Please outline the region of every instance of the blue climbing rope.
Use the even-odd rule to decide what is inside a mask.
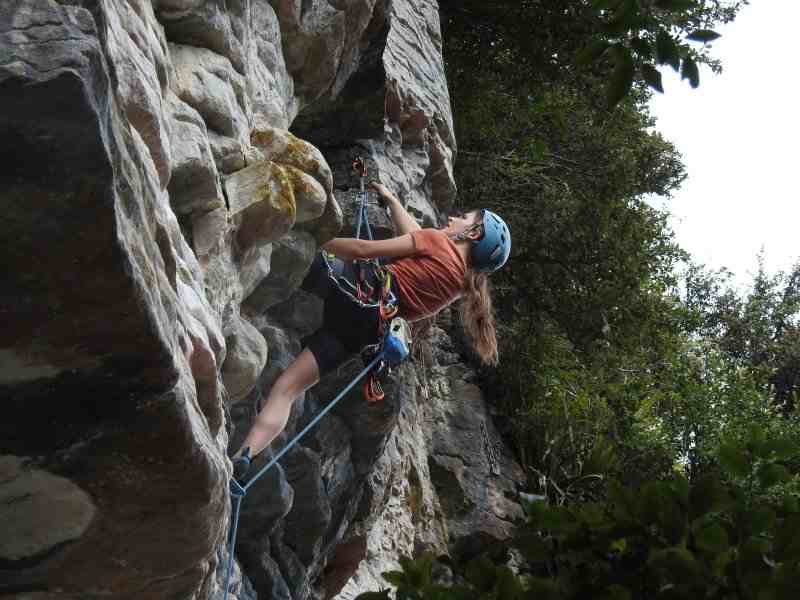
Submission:
[[[277,454],[243,486],[232,477],[229,486],[229,491],[232,498],[232,508],[231,525],[228,538],[228,553],[224,586],[223,600],[228,598],[241,505],[249,489],[293,447],[309,431],[362,379],[383,361],[391,365],[400,364],[410,353],[403,335],[397,328],[389,327],[384,335],[380,350],[367,366],[307,425],[287,443],[281,451]],[[371,241],[373,236],[368,217],[368,195],[363,184],[367,174],[366,165],[361,157],[357,157],[352,164],[360,177],[360,200],[357,219],[356,238],[360,240],[362,224],[366,226],[367,235]]]
[[[234,504],[233,508],[229,541],[229,549],[224,588],[225,588],[223,599],[227,600],[234,556],[234,552],[240,512],[240,506],[248,490],[273,466],[312,428],[366,375],[385,357],[386,351],[382,350],[321,412],[299,433],[266,465],[252,478],[243,486],[232,477],[230,484],[230,492]]]
[[[239,521],[240,507],[246,493],[246,490],[233,478],[230,479],[230,493],[232,497],[232,503],[233,507],[231,521],[231,527],[229,533],[229,554],[227,562],[224,589],[225,587],[224,599],[227,600],[229,589],[230,578],[233,564],[234,551]]]

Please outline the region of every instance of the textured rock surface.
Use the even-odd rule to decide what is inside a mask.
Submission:
[[[79,538],[83,535],[94,517],[95,508],[89,496],[66,478],[54,476],[39,469],[25,469],[21,459],[11,456],[0,456],[0,518],[7,526],[0,544],[0,560],[17,561],[33,558],[51,551],[57,546]]]
[[[424,365],[420,363],[397,392],[402,398],[398,422],[373,470],[359,508],[359,517],[330,563],[325,582],[343,600],[353,598],[363,591],[382,589],[386,584],[379,573],[399,569],[399,555],[411,556],[423,550],[464,558],[480,551],[495,541],[506,539],[523,516],[518,499],[518,488],[525,481],[521,469],[505,449],[487,414],[485,403],[478,388],[468,381],[475,375],[460,362],[449,336],[441,329],[435,328],[428,343],[435,350]],[[486,428],[488,444],[493,447],[497,463],[493,471],[482,435],[482,424]]]
[[[0,4],[0,232],[0,312],[5,330],[0,345],[0,399],[7,415],[0,423],[0,592],[31,598],[219,598],[229,517],[229,460],[273,382],[320,323],[321,302],[297,289],[319,245],[352,224],[358,182],[349,167],[354,154],[365,156],[371,176],[387,184],[427,226],[453,201],[453,128],[442,61],[437,4],[430,0],[227,0],[8,0]],[[506,537],[520,513],[514,498],[521,475],[503,452],[501,475],[489,477],[479,440],[481,423],[495,436],[479,393],[439,331],[437,365],[398,368],[383,404],[365,404],[357,388],[250,491],[244,503],[232,597],[301,599],[352,595],[381,586],[379,573],[414,551],[470,552],[488,540]],[[262,465],[362,368],[356,359],[296,401],[287,429],[255,463]],[[373,204],[369,212],[378,236],[391,235],[387,216]]]

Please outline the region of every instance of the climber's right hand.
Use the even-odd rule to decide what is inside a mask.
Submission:
[[[389,200],[393,197],[390,191],[382,184],[376,181],[371,181],[370,185],[378,194],[378,202],[380,206],[386,206],[388,200]]]

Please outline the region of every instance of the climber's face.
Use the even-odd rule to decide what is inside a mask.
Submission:
[[[464,233],[471,234],[477,234],[480,230],[480,220],[478,211],[471,211],[469,212],[455,212],[448,217],[447,226],[443,228],[447,234],[453,236]]]

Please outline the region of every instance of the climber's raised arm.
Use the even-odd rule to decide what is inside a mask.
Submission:
[[[414,218],[403,206],[397,197],[393,194],[383,185],[377,182],[371,182],[371,187],[375,189],[389,207],[396,234],[399,236],[417,230],[421,228]]]
[[[323,248],[340,258],[346,260],[377,258],[381,257],[388,258],[400,258],[413,255],[415,251],[415,244],[410,234],[405,234],[398,237],[382,240],[369,240],[350,238],[335,238],[324,244]]]

